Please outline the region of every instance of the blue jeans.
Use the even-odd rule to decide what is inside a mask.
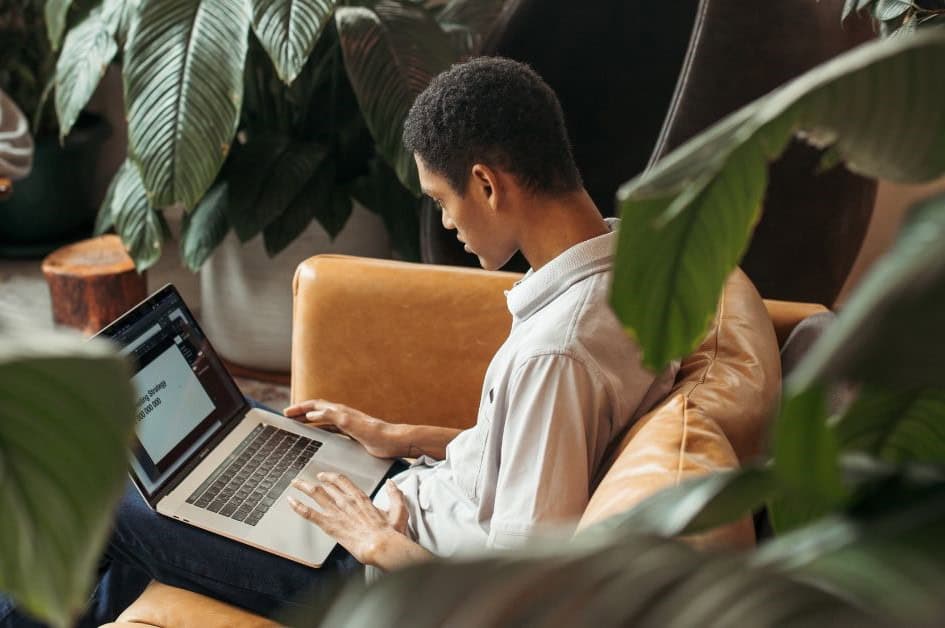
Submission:
[[[301,611],[318,608],[335,596],[339,584],[348,576],[361,577],[362,565],[341,547],[337,545],[320,569],[310,568],[158,514],[145,503],[130,481],[118,507],[115,523],[100,569],[100,578],[85,616],[79,622],[79,626],[94,626],[111,621],[140,594],[151,579],[207,595],[262,615],[271,616],[278,611]],[[38,626],[17,613],[11,603],[0,595],[0,626]],[[406,468],[405,463],[397,461],[388,474],[388,478]]]

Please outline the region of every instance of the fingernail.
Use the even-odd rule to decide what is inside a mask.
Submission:
[[[304,492],[308,492],[312,490],[312,487],[308,483],[298,479],[292,480],[292,486]]]
[[[301,503],[297,500],[291,496],[288,496],[288,501],[291,507],[295,508],[301,505]]]
[[[325,472],[320,472],[317,474],[317,478],[320,480],[325,480],[327,476],[327,473]]]

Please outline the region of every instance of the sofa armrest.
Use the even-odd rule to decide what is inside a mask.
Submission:
[[[157,628],[234,628],[275,628],[278,624],[270,620],[206,596],[152,581],[139,598],[118,617],[115,622],[104,625],[100,628],[136,628],[140,627]]]
[[[809,316],[823,312],[830,311],[824,306],[819,304],[765,299],[764,303],[772,320],[779,346],[783,346],[785,341],[795,327],[803,320]]]
[[[297,269],[293,285],[292,401],[320,398],[343,403],[389,421],[463,428],[475,423],[485,368],[507,335],[512,320],[503,295],[521,275],[509,273],[322,254],[306,260]]]

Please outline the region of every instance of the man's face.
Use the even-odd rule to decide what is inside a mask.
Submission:
[[[461,196],[450,184],[446,178],[426,168],[421,158],[416,158],[418,173],[422,191],[433,200],[441,212],[442,224],[447,230],[455,230],[457,238],[464,243],[466,251],[477,256],[482,267],[487,270],[498,270],[517,252],[517,246],[508,239],[508,229],[489,202],[489,191],[471,177],[465,194]]]

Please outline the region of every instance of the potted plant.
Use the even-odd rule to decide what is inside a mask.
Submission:
[[[287,371],[291,298],[286,287],[299,260],[326,248],[352,218],[358,223],[351,238],[373,241],[369,247],[349,242],[347,251],[363,255],[388,255],[387,233],[400,257],[418,260],[418,186],[412,158],[399,141],[403,122],[412,100],[434,75],[474,49],[504,3],[500,1],[453,0],[435,9],[410,0],[389,0],[352,4],[330,0],[292,0],[258,1],[102,0],[66,35],[56,74],[56,111],[66,130],[94,90],[102,68],[121,54],[129,137],[128,158],[114,179],[99,216],[98,231],[114,227],[142,271],[158,260],[169,232],[163,212],[174,206],[184,208],[180,253],[188,268],[199,269],[232,231],[241,243],[253,242],[258,258],[247,262],[231,248],[213,259],[202,281],[205,297],[245,297],[240,303],[204,303],[203,318],[224,356],[233,359],[238,349],[263,369]],[[283,273],[273,277],[263,255],[276,256],[315,221],[322,243],[303,243],[294,254],[286,255]],[[206,316],[246,311],[254,315],[228,331]],[[279,312],[260,322],[258,312],[277,302]],[[241,279],[264,270],[268,273],[251,284]],[[354,202],[369,209],[377,218],[358,211]]]
[[[32,117],[36,144],[34,168],[30,176],[18,184],[14,195],[0,204],[0,256],[41,256],[65,242],[91,234],[97,208],[92,184],[98,151],[108,134],[108,126],[100,117],[86,113],[70,125],[72,133],[61,133],[55,118],[46,105],[46,88],[54,75],[56,57],[48,40],[43,2],[39,0],[0,0],[0,86],[27,115]]]

